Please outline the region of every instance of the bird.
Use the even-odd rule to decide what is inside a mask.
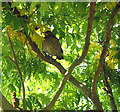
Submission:
[[[56,56],[56,58],[60,60],[65,58],[63,56],[63,51],[61,45],[59,41],[60,40],[56,38],[54,34],[50,31],[45,31],[47,32],[41,32],[44,33],[45,36],[42,44],[43,48],[43,52],[47,53],[52,56]]]

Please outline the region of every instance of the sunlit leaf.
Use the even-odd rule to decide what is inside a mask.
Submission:
[[[34,31],[32,37],[32,39],[36,44],[42,53],[42,44],[44,37],[41,36]]]
[[[35,2],[31,2],[30,9],[30,14],[34,11],[35,11],[37,3]]]
[[[40,14],[42,17],[45,12],[45,10],[46,12],[49,7],[49,3],[45,2],[42,2],[41,6],[39,10],[40,12]]]
[[[57,13],[60,11],[61,6],[61,2],[56,2],[54,8],[54,12]]]
[[[67,46],[68,48],[71,44],[71,37],[68,33],[66,36],[66,40]]]

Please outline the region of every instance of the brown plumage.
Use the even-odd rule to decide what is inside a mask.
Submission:
[[[65,58],[61,55],[63,55],[63,51],[61,47],[61,45],[59,41],[51,31],[42,32],[46,35],[45,36],[43,43],[43,50],[46,54],[47,53],[52,56],[57,56],[57,59],[63,59]]]

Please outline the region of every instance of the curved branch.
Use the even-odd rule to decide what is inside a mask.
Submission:
[[[75,61],[78,63],[74,63],[73,61],[73,63],[69,68],[67,72],[66,72],[64,77],[59,86],[58,90],[53,98],[49,104],[44,108],[41,110],[47,110],[51,109],[54,105],[56,101],[60,95],[67,81],[70,77],[74,68],[79,64],[81,63],[79,62],[82,62],[87,54],[87,53],[89,46],[90,42],[88,41],[90,41],[90,37],[92,28],[92,21],[94,17],[95,11],[95,9],[96,3],[91,2],[90,7],[90,15],[88,21],[88,29],[87,33],[86,40],[84,48],[83,53],[80,59],[82,60],[76,59]]]
[[[72,69],[76,68],[74,67],[78,65],[84,60],[84,59],[87,53],[90,42],[89,43],[91,33],[92,25],[92,21],[94,16],[94,12],[95,13],[93,9],[95,8],[94,5],[95,7],[95,3],[91,3],[90,14],[88,21],[88,27],[86,39],[84,48],[83,53],[81,57],[76,59],[76,63],[77,61],[76,65],[74,64],[73,63],[69,69],[69,72],[67,73],[69,76],[69,77],[67,76],[64,80],[68,81],[67,80],[68,78],[70,82],[71,82],[78,88],[86,95],[91,99],[92,99],[91,92],[87,87],[78,81],[72,76],[71,77]],[[66,72],[65,68],[60,64],[60,63],[53,59],[47,56],[45,56],[39,51],[31,40],[28,35],[27,36],[25,32],[26,37],[29,37],[27,38],[32,48],[38,55],[41,59],[47,62],[56,66],[60,71],[64,76]]]
[[[24,33],[28,40],[32,48],[38,55],[41,59],[45,61],[50,63],[51,64],[55,65],[60,71],[64,76],[65,73],[65,75],[60,85],[58,90],[52,100],[43,110],[47,110],[52,108],[54,106],[55,102],[60,95],[62,91],[62,90],[66,83],[68,79],[74,84],[81,89],[82,88],[82,90],[88,97],[92,99],[90,90],[86,87],[80,83],[72,76],[71,75],[72,72],[74,68],[82,62],[87,54],[90,43],[90,37],[92,29],[92,23],[94,16],[95,12],[95,8],[96,4],[97,3],[91,2],[90,7],[90,14],[88,20],[88,26],[86,38],[85,43],[84,49],[81,57],[79,58],[78,56],[77,58],[70,67],[67,73],[66,71],[60,63],[59,63],[55,60],[47,56],[44,56],[37,48],[35,44],[26,33],[25,31]],[[85,88],[89,91],[86,92],[83,88]],[[73,83],[74,82],[76,83]]]
[[[113,21],[113,19],[116,14],[117,13],[120,6],[120,4],[117,4],[115,8],[112,13],[107,25],[107,29],[106,42],[105,40],[104,45],[102,53],[100,57],[100,59],[97,71],[95,72],[94,81],[93,79],[92,89],[93,101],[96,107],[96,109],[101,110],[102,108],[102,104],[100,102],[98,97],[96,93],[96,83],[98,76],[99,75],[102,68],[104,59],[106,54],[106,52],[108,48],[110,39],[111,39],[111,28]]]
[[[90,5],[90,14],[88,20],[87,34],[86,36],[84,49],[83,50],[82,56],[81,57],[77,57],[77,59],[72,63],[71,68],[73,69],[78,65],[83,62],[83,61],[85,58],[85,57],[87,54],[90,43],[90,37],[92,30],[92,23],[94,18],[95,12],[96,2],[91,2]]]
[[[2,111],[8,110],[6,111],[13,110],[18,110],[12,106],[6,99],[2,94],[0,91],[0,98],[1,102],[0,100],[0,107],[4,110]]]
[[[117,112],[117,107],[115,103],[114,97],[112,92],[112,88],[111,88],[109,83],[108,83],[106,70],[105,63],[103,64],[103,68],[104,82],[105,90],[107,93],[110,99],[110,103],[112,108],[112,110],[116,110],[116,112]]]
[[[53,98],[49,104],[44,108],[41,110],[50,110],[55,104],[55,103],[62,92],[63,89],[66,83],[68,78],[69,78],[71,74],[71,70],[69,70],[69,71],[65,73],[65,75],[58,88],[58,90]]]
[[[30,44],[33,50],[39,57],[40,58],[45,61],[55,66],[59,69],[61,74],[65,75],[66,69],[58,62],[54,59],[52,59],[52,58],[48,56],[44,56],[40,51],[41,50],[37,49],[36,44],[35,46],[34,41],[33,43],[31,39],[26,33],[25,31],[24,33]],[[74,84],[72,85],[74,85],[79,89],[87,96],[92,100],[91,91],[90,89],[89,89],[84,85],[77,80],[71,75],[69,79],[70,82]]]
[[[15,61],[14,61],[9,57],[10,60],[14,62],[12,63],[15,63],[19,73],[19,76],[20,78],[23,91],[23,105],[24,111],[26,107],[25,106],[25,90],[24,83],[22,78],[22,74],[18,64],[17,61],[17,60],[13,47],[12,42],[10,38],[9,32],[8,31],[8,27],[7,29],[7,33],[9,41],[12,51]]]
[[[72,64],[69,69],[73,70],[76,66],[83,62],[83,61],[85,58],[85,57],[87,54],[90,43],[90,37],[92,29],[92,22],[94,18],[95,12],[96,3],[95,2],[91,2],[90,5],[90,14],[88,20],[87,34],[86,37],[85,44],[82,55],[81,57],[77,57],[77,58]],[[89,89],[84,85],[78,81],[71,75],[69,79],[69,81],[70,81],[77,87],[87,96],[92,100],[93,100],[92,94],[91,93]]]

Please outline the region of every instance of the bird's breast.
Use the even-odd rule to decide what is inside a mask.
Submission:
[[[61,46],[58,39],[53,37],[48,37],[50,38],[46,38],[43,42],[43,51],[49,54],[49,55],[56,56],[61,55],[62,54],[61,50]]]

